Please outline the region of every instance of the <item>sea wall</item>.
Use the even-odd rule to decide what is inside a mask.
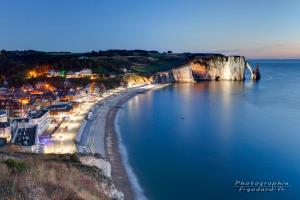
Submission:
[[[238,56],[231,56],[215,55],[213,56],[202,56],[196,57],[190,60],[181,66],[175,67],[169,71],[161,72],[156,73],[153,77],[153,81],[156,83],[161,83],[184,82],[192,82],[202,80],[234,80],[239,81],[244,80],[244,74],[246,67],[246,62],[244,57]]]

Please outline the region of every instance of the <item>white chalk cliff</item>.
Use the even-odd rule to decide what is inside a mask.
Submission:
[[[240,81],[244,80],[245,76],[245,72],[249,67],[244,57],[240,56],[232,56],[214,55],[209,56],[204,56],[196,57],[190,60],[186,63],[180,66],[174,68],[168,71],[156,73],[153,77],[154,82],[158,83],[185,82],[193,82],[201,80],[231,80]]]

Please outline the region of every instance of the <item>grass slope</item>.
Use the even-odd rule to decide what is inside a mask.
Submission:
[[[100,170],[94,167],[90,167],[80,164],[80,163],[75,155],[42,155],[18,153],[0,153],[0,200],[6,200],[41,199],[45,200],[60,199],[81,200],[83,199],[94,200],[98,199],[103,200],[111,199],[104,193],[108,189],[104,187],[110,185],[111,181],[103,176]]]

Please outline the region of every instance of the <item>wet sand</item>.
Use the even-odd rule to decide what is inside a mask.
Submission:
[[[110,163],[112,167],[112,179],[117,188],[123,192],[126,200],[131,200],[135,199],[135,193],[133,189],[123,162],[122,154],[120,153],[119,140],[118,135],[115,129],[115,120],[118,110],[125,103],[131,98],[139,94],[152,90],[159,89],[167,86],[171,84],[164,84],[162,85],[150,85],[145,87],[135,88],[130,91],[123,93],[120,99],[113,103],[115,105],[110,108],[106,116],[105,125],[105,157]]]
[[[119,107],[121,106],[128,100],[139,93],[135,92],[126,96],[119,100],[119,101],[114,108],[113,106],[109,111],[106,118],[105,135],[105,143],[106,147],[105,150],[106,154],[106,158],[108,159],[111,164],[112,168],[112,179],[114,183],[117,187],[119,189],[124,193],[125,197],[126,200],[130,200],[134,199],[134,192],[132,188],[131,184],[122,160],[122,156],[119,150],[119,141],[115,128],[115,120]]]

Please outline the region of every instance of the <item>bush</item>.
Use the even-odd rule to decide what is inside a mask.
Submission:
[[[7,165],[7,167],[10,169],[11,173],[22,173],[26,172],[29,168],[29,167],[25,162],[21,161],[19,161],[11,159],[8,159],[3,162]]]

